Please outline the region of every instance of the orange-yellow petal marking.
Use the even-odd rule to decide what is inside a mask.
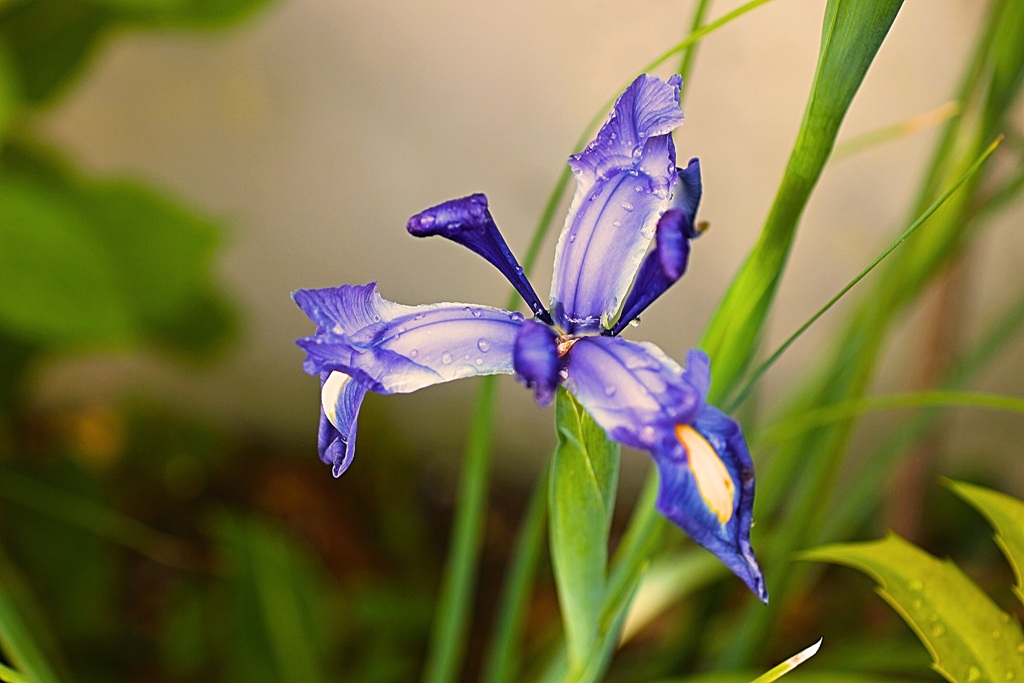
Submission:
[[[337,422],[336,409],[338,398],[342,390],[351,378],[349,375],[338,371],[333,371],[329,376],[322,388],[321,396],[323,409],[328,419],[335,428],[338,428]]]
[[[686,448],[689,466],[692,472],[699,491],[706,504],[717,516],[721,523],[726,523],[732,518],[735,493],[735,485],[725,466],[713,448],[704,437],[688,425],[681,424],[676,427],[677,440]]]

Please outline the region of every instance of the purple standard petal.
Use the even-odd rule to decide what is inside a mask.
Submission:
[[[696,229],[695,219],[702,195],[702,185],[699,158],[691,158],[685,169],[677,169],[678,175],[678,180],[673,201],[673,207],[682,210],[687,217],[686,227],[686,236],[692,239],[700,235],[700,231]]]
[[[656,228],[654,249],[649,251],[642,262],[632,287],[623,305],[623,309],[618,321],[607,333],[613,335],[618,334],[656,299],[682,276],[686,269],[690,251],[690,242],[686,234],[687,216],[681,209],[670,209],[661,217]]]
[[[551,319],[523,270],[507,245],[490,214],[486,197],[482,194],[475,194],[467,197],[448,201],[419,213],[408,220],[407,229],[413,236],[422,237],[440,235],[466,247],[478,254],[500,270],[521,295],[535,315],[541,320],[550,324]]]
[[[649,450],[657,447],[658,425],[688,422],[694,419],[703,405],[703,397],[686,377],[681,367],[653,344],[632,342],[618,337],[591,336],[577,339],[569,351],[564,384],[612,439],[633,447]]]
[[[659,496],[656,504],[659,512],[680,527],[698,543],[716,555],[732,571],[765,603],[769,599],[763,576],[749,541],[754,493],[754,474],[752,460],[738,424],[715,408],[708,405],[692,424],[679,423],[669,430],[660,430],[661,446],[652,453],[660,474]]]
[[[668,83],[644,74],[635,80],[617,101],[614,110],[594,141],[581,153],[570,158],[570,164],[577,178],[577,190],[557,245],[551,295],[553,317],[569,332],[586,333],[610,327],[654,234],[658,218],[672,206],[677,178],[674,144],[669,133],[683,121],[677,98],[682,80],[674,76]]]
[[[526,386],[534,391],[536,401],[542,406],[547,406],[553,398],[559,382],[560,360],[555,332],[549,327],[533,321],[526,321],[521,327],[515,341],[513,356],[516,374]]]
[[[359,409],[367,390],[365,386],[344,373],[336,371],[321,373],[321,397],[320,424],[318,438],[318,451],[322,461],[333,466],[332,470],[335,477],[341,476],[351,463],[355,449],[356,423]]]
[[[406,393],[434,384],[475,375],[512,373],[515,337],[524,320],[522,314],[485,307],[453,303],[424,306],[406,306],[383,300],[373,284],[362,287],[348,286],[323,290],[301,290],[294,297],[324,331],[312,336],[301,338],[295,342],[308,353],[303,367],[311,374],[340,371],[368,389],[380,393]],[[360,321],[362,328],[335,321]]]

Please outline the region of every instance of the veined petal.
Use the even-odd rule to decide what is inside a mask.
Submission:
[[[652,454],[659,470],[660,484],[657,508],[660,513],[679,526],[698,543],[713,553],[757,595],[766,603],[768,597],[763,575],[749,541],[754,493],[754,473],[752,460],[738,424],[713,406],[706,406],[692,424],[680,423],[659,431],[661,445]]]
[[[340,476],[350,466],[355,450],[356,422],[360,406],[367,390],[366,386],[341,372],[321,372],[321,396],[320,425],[318,437],[318,450],[322,461],[333,466],[332,470],[335,477]]]
[[[677,97],[682,80],[675,76],[667,83],[653,76],[643,75],[635,80],[617,101],[614,110],[594,141],[581,153],[570,158],[570,164],[577,178],[577,190],[557,245],[551,294],[552,312],[557,324],[565,327],[567,332],[586,333],[610,327],[651,240],[659,217],[672,205],[677,178],[674,146],[670,134],[683,120]]]
[[[613,335],[619,334],[629,323],[635,319],[657,298],[681,277],[686,270],[690,251],[690,241],[686,233],[687,217],[681,209],[671,209],[662,216],[657,225],[655,236],[655,247],[648,252],[641,264],[632,287],[626,299],[618,321],[607,333]]]
[[[368,389],[380,393],[406,393],[434,384],[475,375],[512,373],[515,337],[524,320],[522,314],[486,307],[452,303],[418,306],[406,306],[383,300],[372,283],[364,287],[344,286],[335,289],[299,291],[294,297],[300,305],[317,302],[317,306],[303,306],[323,331],[295,342],[308,353],[304,366],[308,373],[341,372]],[[348,324],[358,320],[362,327]]]
[[[703,396],[686,377],[682,368],[653,344],[632,342],[618,337],[590,336],[577,339],[568,353],[564,382],[565,386],[587,410],[611,438],[633,447],[649,450],[657,447],[658,425],[692,421],[703,406]]]
[[[537,317],[547,323],[552,323],[551,319],[521,267],[504,240],[489,211],[486,196],[482,194],[475,194],[467,197],[448,201],[419,213],[408,220],[407,229],[414,236],[421,237],[440,235],[468,248],[481,256],[500,270],[520,294]]]
[[[550,327],[534,321],[525,321],[517,335],[514,347],[514,367],[517,375],[526,386],[534,391],[536,401],[542,406],[549,405],[554,396],[560,379],[559,373],[560,361],[555,332]]]

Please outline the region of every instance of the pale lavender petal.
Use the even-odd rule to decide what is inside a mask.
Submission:
[[[653,344],[632,342],[618,337],[592,336],[578,339],[569,352],[564,385],[587,410],[611,438],[633,447],[651,450],[657,446],[657,426],[693,420],[703,405],[703,397],[684,377],[682,368]]]
[[[609,120],[584,152],[571,158],[570,163],[577,178],[577,190],[557,245],[551,295],[552,313],[557,323],[572,332],[585,333],[611,327],[651,240],[659,217],[672,206],[677,175],[671,131],[683,121],[678,102],[680,79],[674,78],[667,83],[647,75],[638,78],[620,98]]]
[[[448,201],[419,213],[408,220],[407,229],[413,236],[422,237],[440,235],[468,248],[484,258],[499,270],[517,290],[537,317],[547,323],[551,323],[551,319],[521,267],[504,240],[489,211],[486,196],[481,193],[462,198]]]
[[[332,470],[335,477],[340,476],[351,464],[355,450],[356,425],[359,409],[367,390],[365,385],[340,372],[322,372],[321,377],[321,415],[318,439],[318,449],[321,460],[333,466]]]
[[[405,306],[382,299],[374,286],[360,287],[345,286],[332,290],[316,290],[295,299],[322,301],[317,311],[332,311],[319,324],[323,328],[334,323],[326,332],[298,339],[296,343],[308,353],[303,367],[311,374],[336,371],[344,373],[373,391],[380,393],[407,393],[433,384],[475,375],[512,373],[515,336],[524,320],[522,314],[486,307],[452,303],[418,306]],[[369,312],[362,317],[363,327],[355,328],[335,321],[357,319],[355,312]]]
[[[655,237],[655,247],[648,252],[641,264],[635,280],[623,305],[622,312],[618,320],[608,333],[615,336],[635,319],[656,299],[682,276],[686,269],[690,251],[690,241],[686,234],[687,217],[681,209],[671,209],[662,216],[657,225]]]

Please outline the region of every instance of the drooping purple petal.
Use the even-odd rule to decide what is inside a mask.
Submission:
[[[703,398],[692,384],[685,379],[682,368],[653,344],[632,342],[618,337],[589,336],[578,339],[569,351],[564,385],[586,409],[611,438],[633,447],[650,450],[656,447],[657,425],[687,422],[695,418],[703,404]]]
[[[768,599],[764,578],[749,541],[754,493],[754,473],[752,460],[738,424],[715,408],[707,405],[692,424],[679,423],[668,433],[662,429],[661,447],[652,452],[659,471],[660,484],[657,508],[660,513],[679,526],[698,543],[713,553],[765,603]]]
[[[321,396],[320,425],[318,437],[318,450],[322,461],[333,466],[332,470],[335,477],[340,476],[351,464],[355,449],[356,423],[360,406],[367,390],[366,386],[341,372],[322,372],[321,377]]]
[[[658,218],[671,206],[677,175],[671,131],[683,121],[677,98],[682,80],[675,76],[667,83],[653,76],[643,75],[635,80],[618,100],[610,117],[593,142],[581,153],[570,158],[570,164],[577,178],[577,190],[557,245],[551,294],[552,314],[566,332],[591,333],[603,327],[610,327],[653,236]]]
[[[419,237],[439,235],[464,246],[481,256],[500,270],[520,294],[537,317],[547,323],[551,323],[551,319],[521,267],[504,240],[489,211],[486,196],[481,193],[462,198],[448,201],[412,216],[408,221],[407,228],[412,235]]]
[[[659,220],[655,235],[655,247],[647,253],[640,267],[633,285],[626,298],[620,318],[608,332],[611,336],[618,334],[656,299],[684,274],[689,259],[690,245],[686,232],[687,217],[681,209],[670,209]]]
[[[434,384],[475,375],[512,373],[515,337],[524,320],[522,314],[485,307],[454,303],[419,306],[406,306],[383,300],[373,284],[362,287],[346,286],[324,290],[302,290],[294,295],[297,302],[320,302],[316,307],[310,307],[321,319],[310,316],[325,331],[296,341],[308,353],[303,367],[311,374],[342,372],[372,391],[380,393],[406,393]],[[361,321],[362,327],[347,326],[340,321]]]
[[[536,401],[542,406],[547,406],[553,398],[560,379],[559,375],[560,361],[555,334],[551,327],[532,321],[526,321],[521,327],[515,341],[513,356],[516,374],[526,386],[534,391]]]

